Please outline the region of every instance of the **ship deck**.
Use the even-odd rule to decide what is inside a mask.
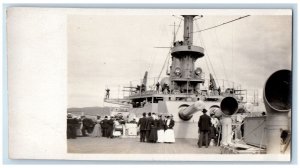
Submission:
[[[178,138],[175,143],[170,144],[166,143],[143,143],[139,142],[139,138],[118,138],[110,139],[102,137],[98,138],[94,137],[78,137],[75,139],[67,139],[68,151],[70,153],[75,153],[108,154],[221,154],[221,148],[216,146],[210,146],[207,148],[203,147],[198,149],[197,143],[197,139],[186,139]]]

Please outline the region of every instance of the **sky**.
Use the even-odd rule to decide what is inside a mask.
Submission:
[[[134,87],[143,77],[145,71],[149,71],[148,78],[149,83],[154,83],[162,68],[169,51],[169,48],[155,48],[158,47],[170,47],[173,39],[173,24],[179,25],[181,20],[180,16],[164,15],[69,15],[68,21],[68,107],[78,107],[103,106],[103,101],[106,87],[110,88],[111,92],[111,97],[120,98],[123,96],[123,86],[129,86],[131,80]],[[254,90],[258,91],[259,97],[261,97],[265,81],[274,72],[280,69],[291,69],[292,48],[292,17],[289,15],[250,15],[252,16],[219,27],[199,33],[194,33],[194,45],[204,47],[205,51],[205,56],[197,60],[196,67],[201,67],[205,73],[206,79],[211,72],[217,80],[217,84],[222,87],[222,81],[234,81],[236,85],[241,85],[243,89],[248,89],[249,93]],[[220,24],[245,15],[205,15],[194,22],[194,31],[200,30]],[[181,23],[176,36],[176,40],[182,40],[182,31],[183,23]],[[165,68],[162,75],[165,76]]]

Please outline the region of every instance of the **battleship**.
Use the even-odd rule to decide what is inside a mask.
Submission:
[[[199,59],[205,58],[205,51],[203,47],[194,45],[193,41],[194,37],[194,21],[197,15],[182,15],[183,23],[183,41],[177,41],[174,40],[169,52],[170,53],[171,63],[167,68],[166,78],[160,75],[154,83],[148,84],[148,72],[146,71],[143,79],[134,87],[131,82],[123,91],[127,91],[130,94],[121,98],[110,98],[108,90],[103,101],[108,105],[113,104],[121,106],[118,110],[111,112],[113,114],[122,113],[129,117],[140,118],[144,112],[148,112],[165,115],[173,115],[175,122],[174,131],[176,139],[198,139],[198,120],[201,115],[204,108],[208,110],[208,114],[214,114],[221,120],[222,126],[222,140],[220,143],[220,147],[223,154],[232,153],[288,153],[290,148],[291,134],[290,118],[291,108],[291,70],[279,70],[273,73],[266,82],[263,94],[265,109],[260,111],[256,111],[258,115],[253,115],[253,110],[257,104],[252,102],[248,102],[246,98],[247,90],[235,87],[220,88],[216,83],[212,74],[209,74],[210,80],[205,79],[205,73],[201,67],[196,67],[195,62]],[[237,132],[235,132],[243,123],[245,131],[243,138],[238,139],[236,133],[234,139],[232,135]],[[130,137],[127,131],[123,131],[123,137]],[[237,120],[242,117],[243,122]]]
[[[184,15],[183,41],[174,41],[173,46],[170,51],[172,58],[170,69],[168,76],[163,78],[155,84],[155,89],[148,89],[147,80],[147,76],[148,72],[145,72],[145,74],[141,84],[136,87],[128,86],[130,95],[123,98],[121,102],[125,104],[128,103],[133,107],[130,109],[130,113],[135,114],[136,117],[142,117],[142,113],[145,112],[157,113],[165,115],[172,114],[176,123],[174,130],[175,132],[176,138],[198,138],[198,128],[197,124],[199,117],[201,114],[202,102],[204,102],[206,108],[210,109],[214,109],[219,107],[222,100],[226,97],[232,97],[240,106],[244,106],[245,102],[242,101],[243,98],[241,92],[246,90],[237,90],[233,88],[226,88],[224,92],[219,91],[211,74],[210,85],[211,90],[207,90],[201,87],[205,82],[204,73],[201,67],[195,67],[195,63],[197,59],[200,59],[205,56],[204,49],[203,47],[193,45],[193,25],[194,15]],[[107,103],[120,103],[120,101],[113,99],[105,99],[103,100]]]

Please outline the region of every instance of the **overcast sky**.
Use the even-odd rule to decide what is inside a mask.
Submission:
[[[155,47],[169,47],[173,37],[173,26],[169,26],[175,23],[178,25],[181,20],[173,16],[157,15],[136,16],[124,15],[115,16],[109,15],[96,16],[88,15],[71,15],[68,20],[68,107],[102,106],[106,87],[110,88],[113,97],[122,97],[121,87],[127,85],[127,87],[132,80],[134,85],[142,78],[145,71],[149,71],[149,82],[154,81],[153,77],[157,77],[162,68],[165,59],[168,53],[169,49],[154,48]],[[200,33],[194,33],[194,45],[198,45],[205,48],[205,56],[196,62],[196,66],[201,66],[208,79],[209,73],[213,73],[215,78],[229,80],[234,82],[249,90],[258,89],[261,97],[262,95],[262,90],[267,77],[273,72],[280,69],[291,69],[291,38],[292,16],[287,16],[255,15],[243,19],[223,26]],[[195,31],[216,25],[243,16],[239,15],[213,16],[209,15],[195,21],[194,30]],[[178,40],[182,40],[182,23],[176,38]],[[218,84],[223,85],[219,80]],[[209,65],[213,64],[213,68]],[[120,91],[118,95],[118,87]]]

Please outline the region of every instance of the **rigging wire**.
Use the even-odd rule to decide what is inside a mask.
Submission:
[[[164,69],[167,63],[167,65],[168,65],[170,58],[171,49],[173,44],[173,40],[170,45],[170,49],[166,57],[165,61],[161,70],[158,77],[158,82]],[[178,32],[181,25],[183,19],[181,19],[179,24],[175,33],[175,39]]]
[[[232,39],[231,44],[232,42],[231,49],[231,55],[232,67],[232,71],[231,75],[232,75],[236,74],[234,72],[234,26],[232,23],[232,36],[231,41]],[[232,87],[234,88],[234,82]]]
[[[201,32],[215,28],[219,27],[224,25],[238,20],[243,19],[252,15],[247,15],[240,17],[223,23],[222,23],[218,25],[207,28],[193,32],[190,33],[197,33]]]
[[[206,56],[207,54],[208,61],[210,65],[214,76],[217,78],[217,77],[212,64],[209,56],[208,51],[206,47],[203,39],[202,38],[203,43],[203,47],[206,51]],[[216,81],[215,79],[215,83],[216,82],[218,86],[220,86],[217,79]],[[196,22],[197,29],[199,27],[198,23]]]
[[[207,61],[206,57],[204,57],[204,58],[206,65],[207,68],[209,73],[211,72],[210,69],[210,68]],[[202,36],[203,35],[199,34],[199,38],[201,45],[202,47],[203,45],[203,41]],[[196,25],[197,27],[199,26],[197,25]]]
[[[228,78],[225,67],[224,62],[223,54],[220,54],[221,61],[224,73],[226,81],[227,80],[228,82]],[[216,40],[219,47],[220,48],[222,48],[221,45],[220,41],[218,37],[218,35],[216,31],[216,30],[215,28],[214,33],[216,37]]]

